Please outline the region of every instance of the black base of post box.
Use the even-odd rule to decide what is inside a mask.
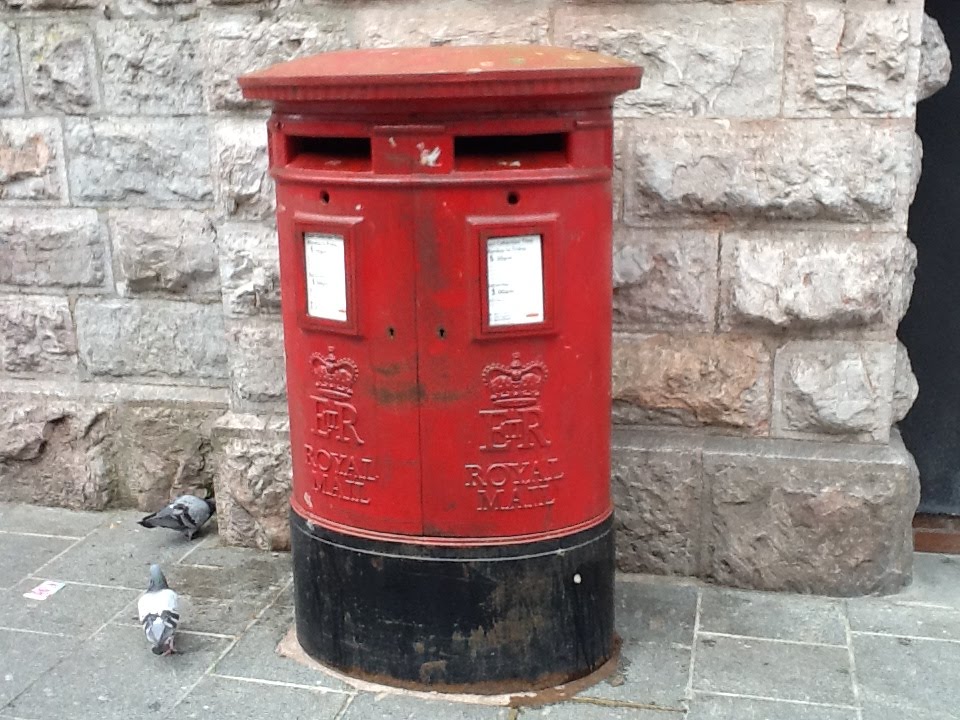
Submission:
[[[582,677],[600,668],[614,653],[614,542],[611,518],[593,528],[549,541],[482,547],[429,546],[368,540],[320,528],[291,511],[297,636],[309,656],[348,675],[386,684],[442,690],[497,693],[550,687]]]

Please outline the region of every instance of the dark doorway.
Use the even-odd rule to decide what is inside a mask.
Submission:
[[[918,260],[915,285],[910,307],[899,329],[899,336],[907,347],[919,385],[919,398],[901,425],[904,441],[916,460],[920,471],[921,497],[919,512],[960,516],[960,70],[956,51],[952,55],[954,70],[948,86],[917,106],[917,129],[924,146],[922,174],[909,219],[909,236],[917,246]],[[939,22],[949,48],[960,48],[960,3],[955,0],[927,0],[926,11]]]

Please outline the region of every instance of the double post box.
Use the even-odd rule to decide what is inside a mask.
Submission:
[[[303,58],[240,77],[244,95],[274,104],[268,125],[270,170],[275,179],[293,478],[291,522],[298,641],[311,656],[344,672],[392,684],[501,690],[553,685],[584,675],[603,665],[614,651],[612,508],[609,487],[611,279],[612,100],[639,83],[641,69],[613,58],[563,48],[493,46],[344,51]]]

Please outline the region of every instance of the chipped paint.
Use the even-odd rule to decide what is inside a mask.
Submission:
[[[435,146],[434,148],[428,150],[424,143],[418,143],[416,146],[420,153],[420,157],[419,159],[420,165],[427,167],[438,167],[440,162],[441,150],[439,146]]]

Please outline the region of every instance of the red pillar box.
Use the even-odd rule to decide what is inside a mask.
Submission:
[[[303,58],[239,78],[246,98],[273,101],[269,129],[270,164],[276,187],[294,486],[291,505],[298,638],[310,656],[346,672],[391,683],[504,690],[556,684],[588,673],[603,664],[613,652],[613,540],[609,474],[612,102],[616,94],[638,86],[641,69],[613,58],[563,48],[496,46],[346,51]]]

